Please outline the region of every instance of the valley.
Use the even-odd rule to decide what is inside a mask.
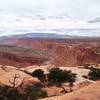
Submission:
[[[89,76],[92,71],[96,72],[98,76],[99,71],[97,73],[96,68],[98,71],[100,68],[100,38],[92,37],[93,38],[85,37],[72,37],[64,38],[63,35],[61,39],[58,35],[56,39],[56,34],[54,38],[44,37],[38,38],[33,35],[30,34],[30,36],[24,35],[13,36],[3,37],[0,41],[0,82],[1,86],[8,86],[10,88],[20,91],[19,93],[21,93],[23,99],[20,100],[32,100],[30,99],[24,99],[24,95],[28,97],[25,98],[37,98],[40,100],[66,100],[66,98],[69,100],[92,100],[91,97],[95,98],[97,98],[93,100],[99,100],[100,98],[98,92],[100,87],[99,86],[100,82],[97,80],[92,80],[91,77],[94,78],[93,76]],[[56,81],[51,79],[51,82],[49,79],[49,74],[53,74],[49,71],[52,70],[56,71],[53,77],[57,78],[58,82],[56,84]],[[31,92],[32,92],[34,96],[33,90],[35,90],[40,97],[39,97],[35,95],[35,97],[31,97]],[[31,86],[32,91],[29,92],[29,96],[27,95],[27,91],[25,89],[30,87]],[[38,77],[34,76],[34,74],[33,74],[35,71],[40,72],[36,75],[42,74]],[[61,75],[65,75],[64,73],[68,74],[69,78],[64,76],[61,79]],[[84,98],[80,95],[89,96],[90,99],[89,99],[85,97]],[[45,94],[38,94],[40,91]],[[72,81],[68,79],[72,78]],[[59,76],[54,76],[57,74]],[[95,88],[91,88],[92,86]],[[38,92],[38,88],[40,89]],[[99,75],[97,78],[98,79]],[[91,87],[90,91],[89,90]],[[25,92],[26,94],[23,93]]]

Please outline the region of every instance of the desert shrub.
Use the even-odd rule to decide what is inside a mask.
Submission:
[[[37,100],[41,98],[47,97],[47,92],[43,90],[42,89],[41,87],[37,87],[37,85],[32,85],[34,86],[26,86],[26,88],[24,88],[23,92],[21,92],[18,90],[12,87],[8,86],[0,86],[0,100]]]
[[[44,82],[45,78],[44,70],[43,72],[41,69],[39,69],[35,70],[33,73],[32,71],[32,76],[35,77],[36,77],[42,82]]]
[[[71,71],[62,70],[58,68],[53,68],[49,70],[48,79],[48,80],[52,85],[52,83],[56,84],[56,85],[61,87],[64,91],[65,93],[69,92],[63,87],[63,83],[65,82],[68,82],[69,83],[70,91],[71,93],[72,91],[72,86],[75,84],[73,84],[76,80],[76,74],[71,72]]]
[[[84,68],[87,69],[89,69],[90,64],[84,64]]]
[[[0,95],[0,100],[4,100],[4,97]]]
[[[67,81],[69,82],[69,86],[72,87],[74,82],[76,81],[76,74],[71,72],[70,72],[68,76],[68,80]]]
[[[16,89],[12,88],[8,86],[0,86],[0,100],[24,100],[24,96]]]
[[[41,98],[47,97],[47,92],[38,87],[32,86],[27,86],[25,89],[26,96],[27,100],[37,100]]]
[[[39,91],[34,91],[30,92],[27,98],[27,100],[38,100],[38,99],[47,97],[47,95],[46,91],[38,90]]]
[[[43,88],[43,84],[40,82],[36,82],[38,83],[34,83],[34,87]]]
[[[95,80],[100,80],[100,69],[96,68],[91,68],[89,73],[88,76],[90,80],[92,80],[97,81]]]
[[[48,79],[50,82],[57,83],[70,82],[75,82],[76,76],[76,74],[75,74],[70,71],[62,70],[58,68],[53,68],[49,70]]]

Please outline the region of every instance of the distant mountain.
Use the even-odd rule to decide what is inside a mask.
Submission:
[[[95,37],[97,36],[93,37],[86,36],[72,35],[63,34],[51,33],[27,33],[23,34],[11,35],[5,36],[1,36],[0,39],[0,44],[3,44],[1,43],[6,44],[4,43],[8,44],[6,43],[10,44],[9,43],[11,44],[17,40],[20,39],[83,39],[88,38],[86,39],[91,39],[95,38],[96,39],[100,39],[100,37]],[[75,32],[86,33],[86,32],[90,34],[92,32],[88,29],[84,29],[76,30],[78,29],[74,30],[76,29],[70,29],[65,31],[67,32],[65,33],[71,33],[72,32],[73,34],[73,30]]]
[[[28,33],[24,34],[19,34],[15,35],[1,36],[0,39],[0,44],[13,44],[19,39],[59,39],[72,38],[72,36],[68,35],[62,35],[54,33]]]
[[[50,39],[55,38],[53,39],[60,38],[64,38],[64,35],[62,35],[54,33],[28,33],[26,34],[22,35],[24,34],[20,35],[17,35],[18,37],[23,38],[52,38]],[[68,37],[69,37],[69,36],[68,35]]]
[[[1,40],[10,38],[14,38],[18,39],[23,38],[31,38],[35,39],[39,38],[43,39],[41,38],[46,39],[59,39],[72,38],[77,37],[75,36],[67,35],[63,35],[55,33],[25,33],[27,34],[22,34],[14,35],[4,36],[0,37]]]

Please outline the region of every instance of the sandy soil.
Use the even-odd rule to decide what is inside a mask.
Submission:
[[[100,80],[99,82],[92,84],[88,86],[84,87],[83,88],[78,90],[71,93],[68,93],[61,96],[57,96],[49,98],[41,99],[42,100],[100,100]]]
[[[36,78],[33,78],[33,77],[21,71],[17,68],[10,66],[6,66],[8,67],[4,70],[0,68],[0,83],[6,85],[10,85],[12,84],[8,81],[11,81],[12,82],[15,75],[16,74],[18,78],[16,80],[16,86],[17,86],[23,81],[29,81],[27,80],[31,81],[30,80],[34,82],[38,82],[40,81]]]

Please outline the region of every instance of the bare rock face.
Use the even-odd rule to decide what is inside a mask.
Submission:
[[[44,61],[45,63],[46,59],[41,57],[41,58],[32,57],[32,58],[27,57],[23,58],[24,57],[20,58],[22,57],[18,58],[20,57],[15,57],[14,55],[10,54],[10,56],[3,54],[5,55],[0,56],[0,64],[3,65],[9,65],[19,67],[25,67],[33,65],[41,65]]]
[[[10,39],[14,41],[12,42],[11,43],[9,38],[9,42],[5,40],[4,44],[17,46],[18,47],[26,48],[31,49],[28,53],[22,49],[21,53],[21,55],[24,55],[29,54],[29,56],[20,56],[19,57],[20,53],[17,52],[16,55],[11,53],[4,52],[4,54],[1,50],[0,55],[0,61],[6,64],[10,64],[20,66],[26,66],[34,64],[39,65],[41,64],[48,60],[49,63],[54,65],[57,66],[75,66],[87,64],[87,63],[92,64],[96,64],[100,63],[100,39],[92,38],[94,39],[88,39],[88,38],[81,40],[83,39],[40,39],[26,38],[22,38],[18,39],[14,38],[15,39]],[[37,57],[36,54],[37,54],[36,52],[35,56],[30,56],[30,55],[35,53],[32,53],[32,49],[33,50],[40,52]],[[15,47],[15,49],[13,50],[17,51]],[[43,53],[41,57],[41,52]],[[46,58],[43,56],[44,54],[46,57]]]
[[[0,45],[0,64],[3,65],[9,65],[19,67],[23,67],[31,65],[39,65],[45,62],[47,59],[41,52],[38,52],[34,50],[32,50],[25,48],[18,47],[14,46]]]
[[[46,40],[39,39],[37,40],[29,39],[21,39],[16,42],[16,45],[24,47],[27,47],[27,44],[30,49],[30,47],[44,52],[47,53],[50,60],[54,65],[59,66],[74,66],[81,65],[89,63],[91,64],[95,64],[100,63],[100,42],[96,41],[91,42],[91,41],[86,40],[85,42],[83,41],[77,41],[76,43],[76,40],[71,42],[71,40],[50,40],[52,39],[48,40],[44,39]],[[28,44],[29,42],[29,46]]]
[[[92,49],[91,47],[91,49],[78,47],[59,47],[56,52],[58,56],[56,60],[56,64],[60,65],[61,66],[62,64],[62,67],[64,63],[66,66],[74,66],[81,65],[89,63],[93,64],[98,63],[100,63],[100,55],[95,53]]]

